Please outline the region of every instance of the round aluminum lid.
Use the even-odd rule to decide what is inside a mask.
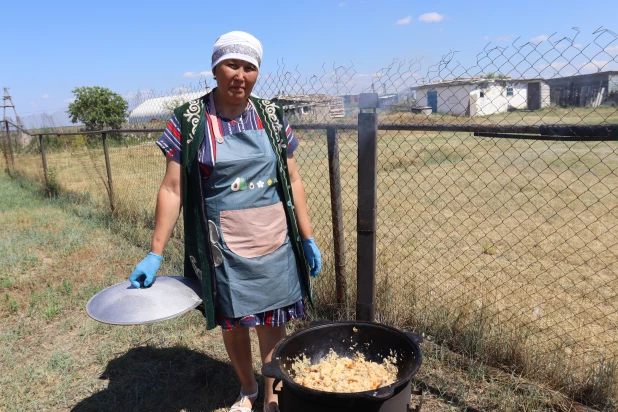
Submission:
[[[157,277],[151,287],[145,288],[135,288],[127,281],[108,287],[92,297],[87,304],[86,309],[89,316],[98,321],[109,324],[122,325],[135,325],[152,323],[176,317],[196,307],[202,302],[201,295],[201,286],[199,281],[184,277]]]

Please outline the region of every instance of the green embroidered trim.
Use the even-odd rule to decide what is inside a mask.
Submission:
[[[183,116],[186,120],[192,127],[187,140],[186,139],[187,144],[191,144],[194,139],[196,131],[198,127],[200,119],[202,113],[204,108],[204,104],[201,97],[190,102]]]
[[[203,199],[200,199],[200,190],[190,190],[197,185],[201,185],[199,166],[196,162],[198,157],[198,150],[203,140],[205,119],[204,112],[204,96],[183,105],[174,110],[177,119],[181,122],[182,146],[182,190],[185,246],[184,267],[184,276],[200,280],[202,287],[202,298],[207,330],[216,328],[214,303],[215,299],[214,278],[207,246],[207,232],[205,233],[205,223],[202,216],[203,210]]]

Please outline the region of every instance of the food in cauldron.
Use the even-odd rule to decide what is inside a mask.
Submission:
[[[312,365],[310,358],[300,355],[292,365],[293,379],[296,383],[309,388],[327,392],[350,393],[374,390],[391,384],[397,381],[397,369],[395,356],[385,357],[382,364],[366,360],[363,354],[357,351],[353,358],[347,357],[341,357],[331,348],[328,355],[317,364]]]

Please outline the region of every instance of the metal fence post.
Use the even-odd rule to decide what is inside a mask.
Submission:
[[[107,133],[102,133],[105,159],[107,172],[108,182],[108,192],[110,204],[111,211],[114,212],[115,208],[115,199],[113,183],[112,176],[111,165],[109,155],[108,145],[107,138]]]
[[[327,127],[327,133],[329,168],[329,174],[331,198],[331,208],[334,246],[336,290],[337,303],[341,308],[344,304],[347,310],[347,285],[345,271],[345,250],[343,220],[340,174],[338,138],[337,130],[333,127]]]
[[[10,170],[14,169],[14,153],[13,144],[10,135],[9,129],[9,125],[8,121],[5,121],[5,129],[7,140],[8,140],[10,157],[10,166],[7,168]]]
[[[42,164],[44,173],[45,185],[48,195],[50,192],[50,187],[49,182],[48,169],[46,159],[46,155],[44,143],[43,135],[40,134],[38,137],[39,137],[39,141],[41,154],[42,158]]]
[[[378,124],[376,110],[378,106],[378,95],[374,93],[362,93],[359,98],[358,133],[358,199],[357,222],[357,291],[356,320],[375,321],[376,271],[376,227],[377,185],[377,128]]]

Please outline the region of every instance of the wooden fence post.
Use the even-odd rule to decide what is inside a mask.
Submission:
[[[39,139],[40,148],[42,159],[42,163],[44,174],[45,185],[47,193],[49,194],[51,193],[50,188],[48,172],[48,169],[46,159],[46,155],[44,142],[43,135],[40,134],[38,137]]]
[[[108,184],[108,191],[110,206],[112,213],[115,211],[115,198],[113,182],[112,177],[112,173],[108,147],[107,137],[107,133],[102,133],[105,159],[107,172]]]
[[[14,152],[13,145],[10,134],[9,129],[9,125],[8,121],[5,121],[5,127],[6,137],[8,141],[9,146],[10,160],[10,165],[8,165],[8,168],[10,172],[14,167]]]

